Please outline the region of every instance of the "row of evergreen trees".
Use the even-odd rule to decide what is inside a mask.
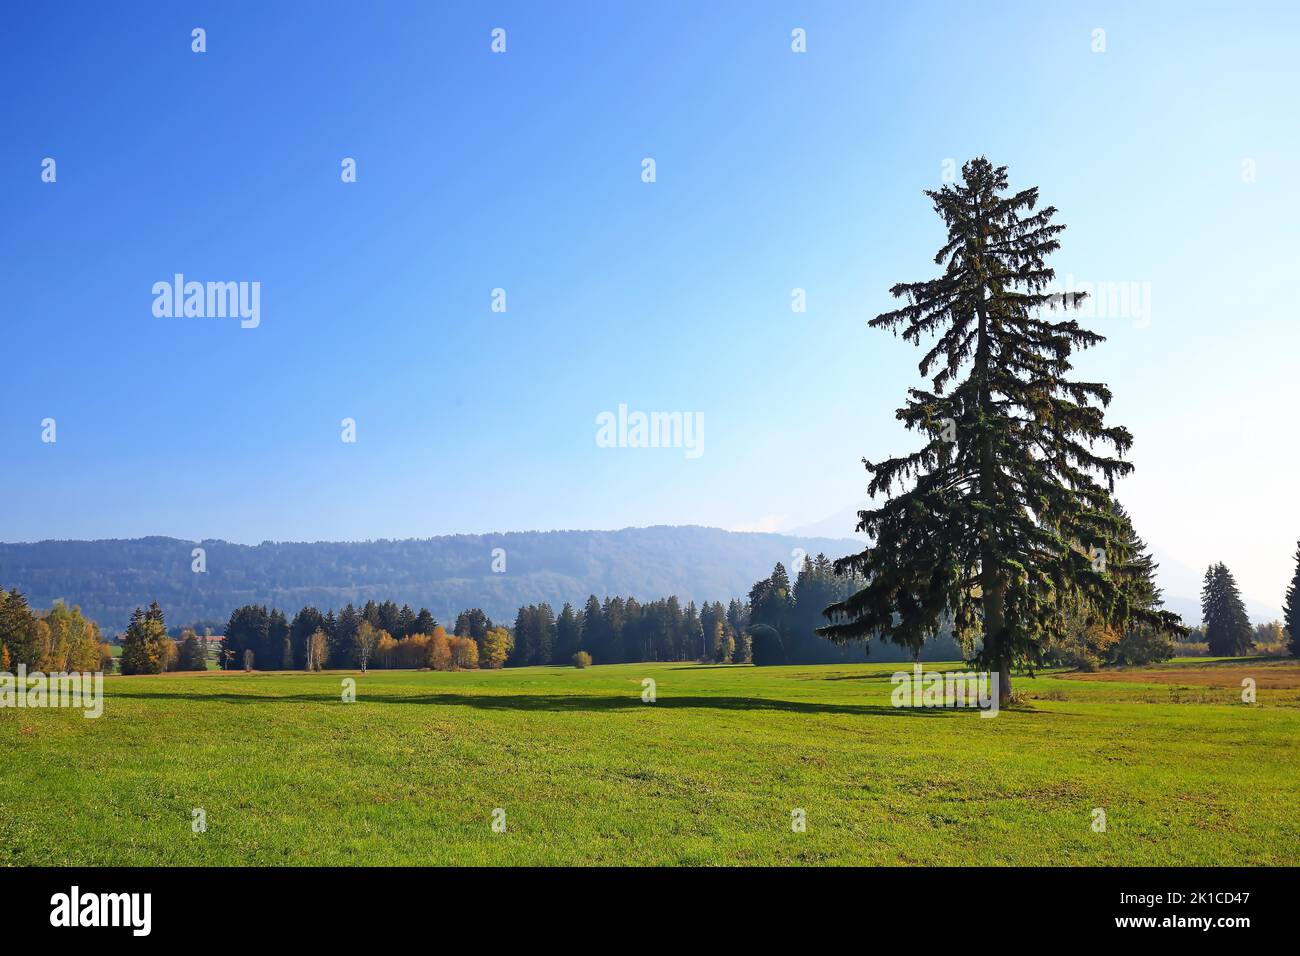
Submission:
[[[770,576],[755,583],[747,596],[753,661],[757,665],[861,662],[867,660],[870,647],[867,643],[837,644],[819,635],[816,630],[826,623],[825,612],[827,607],[848,597],[863,583],[853,576],[836,574],[833,562],[822,553],[802,561],[792,585],[784,564],[777,562]],[[925,645],[928,659],[957,659],[963,655],[953,639],[950,628],[941,625]],[[886,661],[911,660],[920,650],[882,647],[877,649],[875,659]]]
[[[704,660],[741,663],[749,661],[746,609],[734,598],[726,608],[721,602],[705,602],[700,608],[691,600],[684,609],[676,596],[643,603],[632,597],[606,597],[603,602],[591,594],[580,612],[566,602],[557,618],[549,603],[521,607],[516,617],[508,666],[571,663],[578,651],[586,651],[596,664],[628,662]]]

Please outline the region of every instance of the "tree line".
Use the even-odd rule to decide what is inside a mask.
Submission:
[[[78,606],[69,607],[59,600],[47,611],[33,611],[23,593],[14,588],[7,592],[0,590],[0,671],[10,672],[21,664],[29,671],[39,671],[44,673],[85,672],[111,669],[112,655],[111,647],[102,640],[98,624],[84,615]]]
[[[590,595],[580,610],[567,601],[557,613],[547,601],[520,607],[511,626],[494,621],[479,607],[460,612],[449,635],[429,611],[387,601],[345,606],[339,613],[304,607],[290,620],[284,612],[261,605],[246,605],[234,611],[226,625],[221,654],[222,666],[266,669],[373,668],[415,668],[454,669],[576,664],[582,654],[583,665],[653,661],[703,661],[717,663],[815,663],[865,658],[865,650],[838,648],[813,633],[828,597],[843,594],[852,583],[838,580],[826,555],[803,561],[793,588],[783,565],[778,563],[770,577],[753,585],[750,601],[682,602],[676,595],[643,602],[634,597]],[[751,622],[751,607],[759,607],[758,617]],[[774,641],[767,638],[772,629],[780,635]]]
[[[793,585],[783,563],[751,587],[747,601],[682,603],[676,596],[641,603],[635,597],[589,597],[580,611],[567,602],[557,616],[546,602],[520,607],[512,627],[495,622],[477,607],[460,612],[449,635],[428,610],[388,601],[345,606],[339,614],[306,606],[289,619],[281,610],[248,604],[230,614],[218,657],[221,666],[266,669],[428,668],[446,670],[515,666],[697,660],[716,663],[801,664],[867,660],[867,645],[830,642],[818,633],[826,608],[854,593],[862,582],[838,572],[834,563],[821,554],[802,562]],[[32,609],[17,588],[0,592],[0,671],[21,665],[48,673],[112,669],[112,652],[94,621],[61,601],[45,612]],[[1136,616],[1119,628],[1080,601],[1063,608],[1063,626],[1043,641],[1037,663],[1091,670],[1100,666],[1149,663],[1173,657],[1175,630]],[[1252,626],[1233,575],[1222,562],[1206,571],[1202,596],[1203,624],[1189,633],[1214,656],[1240,656],[1288,640],[1291,654],[1300,657],[1300,543],[1295,572],[1284,601],[1284,622]],[[169,633],[159,604],[135,609],[122,640],[121,673],[134,674],[205,670],[208,666],[207,643],[191,626]],[[1112,507],[1122,526],[1122,549],[1108,573],[1130,605],[1157,613],[1164,602],[1154,579],[1158,566],[1117,502]],[[978,657],[979,637],[967,644],[958,639],[948,616],[923,643],[893,650],[916,659],[924,645],[933,660]],[[902,659],[885,648],[885,658]]]

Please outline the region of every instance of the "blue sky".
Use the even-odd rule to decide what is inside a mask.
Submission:
[[[1107,381],[1117,393],[1110,417],[1135,432],[1137,473],[1119,492],[1166,563],[1166,587],[1186,594],[1208,561],[1226,561],[1248,594],[1279,605],[1300,528],[1295,376],[1300,71],[1293,48],[1300,20],[1292,4],[1006,4],[992,17],[965,3],[889,6],[861,4],[278,4],[30,5],[3,15],[0,261],[5,264],[5,376],[0,382],[0,540],[163,534],[247,541],[427,536],[455,532],[692,523],[747,529],[800,528],[864,503],[863,456],[879,459],[914,446],[893,418],[920,355],[866,321],[889,305],[889,285],[930,276],[942,229],[920,191],[940,184],[944,162],[981,154],[1010,167],[1013,186],[1037,185],[1069,228],[1055,267],[1081,281],[1150,284],[1149,316],[1095,318],[1109,342],[1080,360],[1081,374]],[[261,326],[214,318],[155,318],[151,286],[179,272],[194,280],[261,282]],[[598,448],[594,418],[618,407],[702,413],[705,451]],[[342,158],[356,158],[357,183],[340,182]],[[492,28],[506,29],[507,53],[490,52]],[[357,420],[356,444],[340,441],[342,418]],[[192,28],[207,30],[207,53],[191,52]],[[492,289],[506,289],[508,312],[490,311]],[[807,30],[807,53],[790,51],[793,28]],[[807,289],[807,312],[791,312],[794,287]],[[57,443],[40,441],[44,418],[57,420]],[[43,158],[57,160],[57,182],[41,182]],[[657,182],[641,182],[642,158],[655,159]]]

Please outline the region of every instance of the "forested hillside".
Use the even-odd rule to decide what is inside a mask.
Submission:
[[[463,608],[482,607],[491,617],[512,621],[520,606],[546,602],[558,608],[568,601],[579,607],[588,595],[674,595],[701,603],[747,595],[754,581],[767,576],[777,561],[792,565],[800,551],[839,557],[853,546],[842,541],[758,533],[738,533],[709,528],[660,526],[609,531],[522,532],[363,542],[265,543],[252,547],[215,540],[192,542],[166,537],[0,544],[0,583],[24,592],[35,607],[50,607],[58,598],[77,604],[109,633],[125,628],[135,607],[159,601],[173,623],[226,619],[236,606],[258,604],[294,609],[310,605],[324,609],[387,599],[429,609],[441,620],[452,621]],[[203,571],[195,571],[194,548],[202,548]]]

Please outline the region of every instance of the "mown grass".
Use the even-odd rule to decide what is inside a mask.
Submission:
[[[1257,704],[1242,704],[1239,689],[1143,682],[1118,672],[1113,680],[1078,680],[1048,673],[1015,681],[1024,703],[989,720],[973,712],[897,710],[889,705],[891,664],[767,668],[647,664],[453,673],[408,672],[107,677],[104,716],[88,721],[77,712],[0,709],[0,862],[11,864],[1094,864],[1295,864],[1300,856],[1300,690],[1262,689]],[[1247,661],[1221,664],[1247,676],[1277,663]],[[357,679],[357,703],[340,701],[344,676]],[[641,703],[642,678],[657,681],[657,703]],[[206,811],[207,832],[191,832],[192,809]],[[490,828],[495,807],[507,813],[504,834]],[[807,831],[791,831],[794,809],[806,811]],[[1094,807],[1106,812],[1106,832],[1092,831]]]

